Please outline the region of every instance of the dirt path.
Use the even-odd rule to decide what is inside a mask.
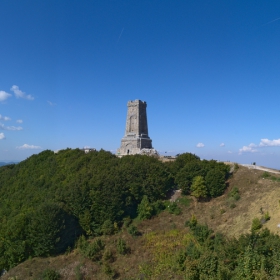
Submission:
[[[181,191],[182,193],[181,189],[179,190],[174,190],[170,198],[170,202],[175,202],[181,195]]]
[[[277,174],[280,175],[280,171],[273,169],[265,167],[253,165],[247,164],[239,164],[250,169],[255,169],[265,171],[271,173]]]

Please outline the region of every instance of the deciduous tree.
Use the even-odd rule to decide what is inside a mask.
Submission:
[[[195,196],[198,199],[205,198],[207,195],[207,191],[206,186],[204,180],[202,176],[196,176],[193,180],[193,182],[191,186],[191,195]]]

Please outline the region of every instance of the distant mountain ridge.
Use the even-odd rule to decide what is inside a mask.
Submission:
[[[3,166],[11,164],[15,164],[18,162],[0,162],[0,166]]]

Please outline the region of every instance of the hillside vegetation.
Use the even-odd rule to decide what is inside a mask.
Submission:
[[[18,277],[13,279],[108,279],[112,278],[127,279],[276,279],[280,273],[279,264],[279,236],[260,228],[270,225],[278,211],[277,204],[272,211],[261,200],[258,208],[249,206],[256,204],[258,192],[264,194],[263,182],[277,193],[279,182],[278,178],[267,175],[262,179],[262,173],[254,171],[252,175],[245,169],[236,167],[236,173],[229,178],[229,166],[215,161],[201,161],[197,156],[190,154],[182,154],[173,162],[164,163],[155,158],[144,156],[130,156],[119,158],[103,150],[86,154],[82,151],[67,149],[55,154],[51,151],[45,151],[16,165],[0,167],[0,192],[1,196],[0,213],[0,269],[11,270],[1,278]],[[176,188],[180,188],[183,194],[175,203],[171,203],[166,199]],[[24,263],[12,268],[27,259]]]

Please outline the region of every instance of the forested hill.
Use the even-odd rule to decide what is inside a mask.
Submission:
[[[161,201],[172,188],[181,188],[186,195],[191,192],[198,197],[213,197],[221,195],[225,191],[229,167],[215,161],[201,161],[197,156],[190,154],[182,154],[172,163],[164,163],[153,157],[136,155],[119,158],[109,152],[103,150],[91,152],[87,154],[78,149],[66,149],[55,153],[49,150],[44,151],[17,164],[0,167],[0,270],[10,268],[30,257],[55,255],[64,252],[67,248],[72,246],[80,235],[91,236],[96,236],[116,231],[127,217],[134,218],[139,214],[139,204],[145,200],[152,204],[150,215],[154,214],[163,206]]]
[[[16,162],[0,162],[0,167],[3,166],[11,164],[14,164]]]

